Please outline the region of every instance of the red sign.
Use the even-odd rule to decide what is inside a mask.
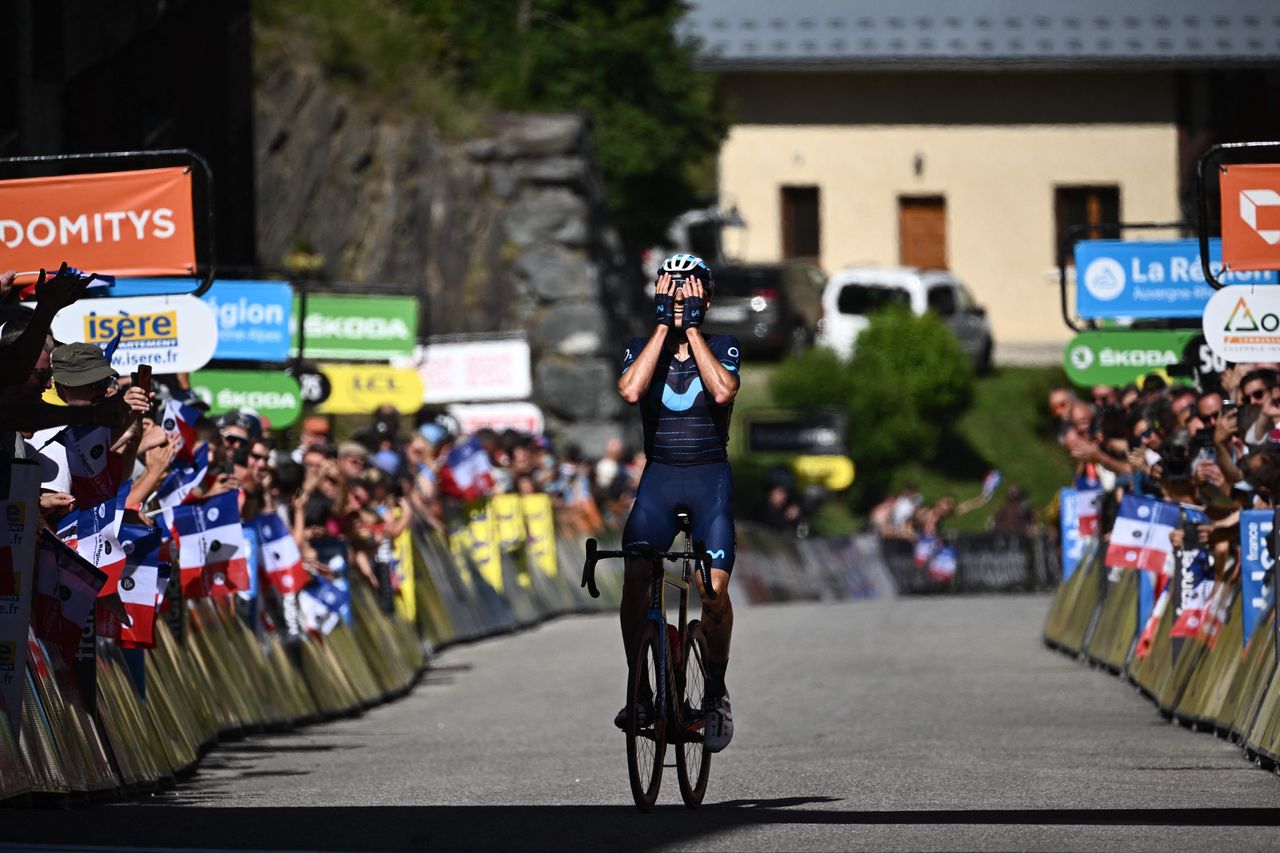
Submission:
[[[56,270],[62,261],[85,272],[135,276],[192,275],[196,269],[191,173],[181,166],[155,169],[0,181],[0,268],[27,273],[43,268]]]
[[[1233,270],[1280,270],[1280,164],[1223,165],[1220,170],[1221,220],[1223,261],[1226,268]]]

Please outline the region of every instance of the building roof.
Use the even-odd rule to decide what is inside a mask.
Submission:
[[[1272,0],[968,0],[961,4],[929,0],[690,0],[690,10],[679,26],[681,35],[702,41],[699,65],[714,70],[852,70],[877,68],[998,67],[1014,64],[1035,67],[1232,67],[1280,65],[1280,3]]]

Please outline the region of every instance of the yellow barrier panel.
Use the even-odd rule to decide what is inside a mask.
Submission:
[[[1220,585],[1221,593],[1216,596],[1217,604],[1213,611],[1217,619],[1208,619],[1203,641],[1207,650],[1200,665],[1190,679],[1174,709],[1175,719],[1184,724],[1202,728],[1213,728],[1216,717],[1211,700],[1220,683],[1224,682],[1224,673],[1240,658],[1243,645],[1242,616],[1239,605],[1239,583],[1229,581]]]
[[[503,552],[510,553],[524,549],[527,539],[522,496],[515,494],[499,494],[490,499],[490,510],[496,527],[499,546]]]
[[[31,780],[24,761],[18,749],[13,733],[10,728],[8,715],[0,707],[0,803],[29,793],[32,789]]]
[[[558,567],[556,547],[555,522],[551,497],[546,494],[522,495],[521,500],[527,537],[526,554],[539,571],[551,578],[556,578],[558,574]]]
[[[1220,718],[1224,727],[1235,740],[1242,740],[1247,734],[1252,722],[1251,711],[1256,709],[1265,693],[1275,667],[1274,643],[1275,639],[1275,611],[1273,607],[1255,629],[1244,652],[1244,660],[1236,677],[1227,694]]]
[[[454,640],[458,634],[453,618],[445,604],[434,574],[428,564],[428,556],[410,531],[405,531],[410,540],[410,572],[415,578],[414,587],[416,603],[415,608],[417,617],[415,623],[434,648]]]
[[[1081,575],[1078,591],[1065,618],[1059,642],[1061,648],[1070,653],[1079,653],[1083,650],[1095,611],[1100,606],[1107,572],[1099,554],[1094,560],[1077,568],[1077,574]]]
[[[1088,657],[1114,673],[1119,673],[1123,670],[1137,631],[1138,603],[1140,588],[1139,570],[1128,569],[1120,571],[1118,581],[1108,581],[1108,589],[1104,597],[1096,628],[1090,637],[1084,650]]]
[[[1049,646],[1060,647],[1071,610],[1074,606],[1087,573],[1081,570],[1095,558],[1095,551],[1098,546],[1097,540],[1092,540],[1076,569],[1066,581],[1060,584],[1055,591],[1046,620],[1043,635],[1044,640]]]
[[[470,535],[468,551],[472,564],[483,579],[500,594],[504,591],[504,587],[501,561],[502,553],[493,515],[488,505],[483,504],[469,513],[468,531]]]
[[[29,671],[25,681],[21,720],[22,731],[19,741],[19,750],[24,759],[30,780],[32,793],[45,795],[66,796],[71,791],[64,765],[64,758],[58,751],[55,739],[35,690],[32,676]]]
[[[401,619],[412,625],[417,623],[417,582],[413,549],[413,538],[408,526],[394,540],[394,558],[399,569],[400,583],[398,594],[395,599],[395,608]]]

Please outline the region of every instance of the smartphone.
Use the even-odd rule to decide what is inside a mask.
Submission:
[[[150,392],[152,383],[152,367],[148,364],[140,364],[134,374],[134,383],[144,391]]]

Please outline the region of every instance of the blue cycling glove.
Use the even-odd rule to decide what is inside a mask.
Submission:
[[[706,302],[704,297],[686,296],[683,305],[683,320],[682,327],[686,329],[699,327],[705,318]]]
[[[655,293],[654,304],[655,302],[655,316],[657,324],[672,327],[674,320],[674,294],[669,294]]]

